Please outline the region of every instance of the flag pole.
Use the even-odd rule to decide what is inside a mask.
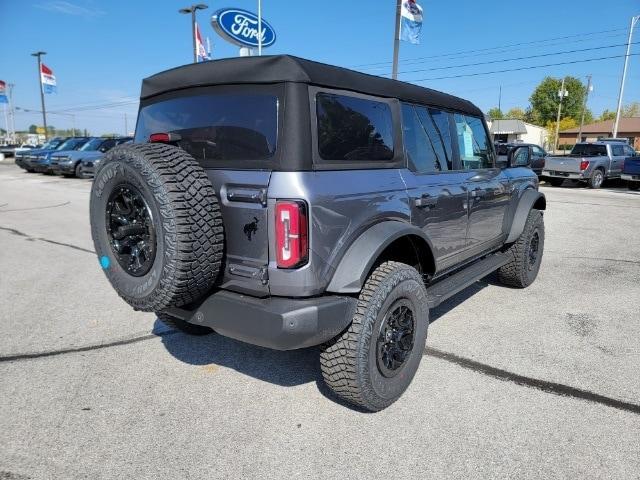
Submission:
[[[397,0],[396,5],[395,28],[393,60],[392,77],[394,80],[397,79],[398,71],[398,63],[400,43],[400,32],[401,10],[402,0]]]
[[[39,51],[31,54],[31,55],[37,57],[38,70],[38,74],[40,89],[41,103],[43,119],[45,141],[47,140],[48,136],[45,104],[43,84],[42,81],[42,69],[41,56],[46,54],[46,52]]]

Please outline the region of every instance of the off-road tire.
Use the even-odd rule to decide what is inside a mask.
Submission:
[[[224,239],[222,218],[218,201],[211,183],[203,169],[194,158],[180,148],[163,144],[131,144],[118,146],[107,153],[92,185],[90,204],[90,215],[92,234],[97,255],[107,277],[119,295],[136,310],[156,312],[172,307],[179,307],[196,301],[212,289],[220,271],[223,254]],[[123,187],[137,190],[148,206],[155,230],[155,256],[148,272],[140,276],[133,276],[120,265],[109,241],[106,217],[108,199],[115,190]]]
[[[554,187],[558,187],[562,185],[564,181],[564,179],[560,178],[548,178],[547,181],[550,185]]]
[[[379,411],[389,406],[401,396],[410,384],[418,368],[423,355],[429,321],[429,313],[426,290],[422,278],[416,269],[406,264],[391,261],[383,263],[372,272],[360,293],[351,325],[340,335],[322,346],[320,357],[321,370],[326,384],[334,393],[344,400],[368,411]],[[399,300],[406,300],[410,302],[414,318],[414,326],[413,346],[404,363],[395,376],[388,378],[382,374],[377,362],[377,342],[385,316],[390,308]]]
[[[186,334],[197,336],[202,336],[214,333],[214,330],[205,326],[193,324],[177,318],[162,312],[155,313],[159,320],[166,325]]]
[[[590,177],[587,182],[589,188],[593,189],[597,189],[601,188],[604,183],[605,179],[605,175],[602,169],[597,168],[593,171]]]
[[[544,247],[544,227],[543,216],[540,210],[531,209],[528,215],[523,232],[517,240],[505,252],[510,258],[509,262],[497,270],[498,278],[500,282],[506,285],[519,288],[525,288],[532,284],[538,274],[542,258]],[[531,265],[529,254],[532,244],[532,240],[537,233],[538,239],[538,245],[536,261]]]

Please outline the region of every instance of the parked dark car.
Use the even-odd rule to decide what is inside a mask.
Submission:
[[[507,158],[508,152],[512,149],[519,147],[528,147],[531,160],[531,168],[538,177],[541,176],[545,163],[545,159],[548,154],[543,148],[536,144],[520,143],[496,143],[495,145],[498,161],[500,163],[505,162]]]
[[[629,189],[635,191],[640,190],[640,154],[630,147],[627,151],[628,155],[625,159],[621,178],[626,181]]]
[[[79,178],[84,178],[83,163],[83,159],[92,156],[97,156],[99,158],[116,145],[123,143],[127,139],[115,138],[110,138],[95,137],[87,139],[87,142],[76,150],[60,151],[51,154],[50,168],[53,174],[61,174],[68,177],[75,176]]]
[[[53,173],[51,163],[51,158],[53,154],[61,152],[73,151],[78,149],[84,145],[91,137],[69,137],[61,144],[57,148],[50,150],[42,150],[38,153],[29,157],[31,168],[37,172],[42,173],[49,174]]]
[[[116,292],[136,310],[156,312],[160,321],[190,334],[217,333],[264,347],[286,350],[320,345],[320,367],[326,384],[341,398],[366,410],[379,411],[396,401],[409,386],[423,358],[429,320],[429,310],[495,270],[501,283],[524,289],[537,277],[543,253],[545,196],[538,191],[538,179],[530,168],[530,148],[512,148],[503,167],[498,167],[483,112],[469,101],[418,86],[285,55],[226,59],[174,68],[144,80],[134,143],[109,150],[97,172],[90,196],[91,229],[98,261]]]
[[[103,146],[106,150],[99,149],[94,151],[83,151],[81,155],[77,155],[81,158],[80,170],[80,178],[89,178],[93,177],[105,153],[115,146],[130,142],[132,141],[132,137],[119,137],[121,138],[110,139],[109,143],[110,147]],[[115,145],[112,145],[111,140],[115,140]]]
[[[48,141],[39,148],[36,148],[24,151],[16,152],[15,157],[15,161],[16,165],[30,173],[34,173],[35,169],[31,166],[31,161],[36,159],[39,153],[46,151],[54,150],[62,144],[67,139],[62,137],[54,137]]]

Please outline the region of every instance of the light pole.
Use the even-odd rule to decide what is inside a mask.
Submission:
[[[613,138],[617,137],[619,123],[621,112],[624,88],[630,53],[630,49],[633,32],[634,28],[636,24],[640,19],[640,15],[632,17],[631,21],[629,34],[624,62],[623,70],[620,87],[617,109],[616,116],[613,129]]]
[[[588,82],[583,102],[582,110],[581,119],[577,141],[579,142],[581,141],[582,133],[584,122],[586,107],[588,99],[589,93],[593,90],[592,81],[592,75],[587,75]]]
[[[44,92],[42,82],[41,55],[46,55],[46,52],[42,51],[39,51],[31,54],[32,56],[37,57],[38,71],[38,76],[40,88],[41,103],[43,120],[44,128],[45,142],[47,139],[48,134],[47,130],[46,111],[45,107]]]
[[[204,4],[195,4],[185,8],[180,9],[178,13],[185,14],[191,14],[192,32],[193,56],[193,62],[197,64],[196,33],[195,35],[196,18],[196,10],[203,10],[208,8],[208,6]]]
[[[560,99],[559,102],[557,118],[556,127],[555,139],[554,146],[554,154],[557,149],[559,140],[559,126],[561,114],[562,101],[564,97],[568,96],[568,91],[564,89],[565,83],[565,78],[563,77],[560,90],[558,91],[558,95]]]

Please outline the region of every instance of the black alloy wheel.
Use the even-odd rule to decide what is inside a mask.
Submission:
[[[412,351],[414,343],[415,322],[411,304],[407,299],[400,299],[389,309],[381,324],[376,346],[377,356],[377,364],[381,374],[388,378],[392,377],[398,374]]]
[[[156,233],[150,208],[140,191],[131,185],[123,184],[113,190],[107,202],[105,223],[109,244],[114,255],[121,267],[132,276],[139,277],[145,275],[151,268],[154,262],[157,247],[156,240]]]
[[[538,231],[534,231],[529,243],[528,254],[528,267],[531,271],[536,265],[538,261],[539,247],[540,243],[540,239]]]

